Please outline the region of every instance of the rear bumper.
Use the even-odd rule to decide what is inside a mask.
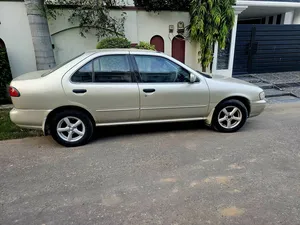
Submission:
[[[15,108],[10,111],[10,120],[18,126],[25,128],[38,129],[43,130],[44,122],[51,110],[33,110],[15,109]]]
[[[252,117],[257,116],[263,112],[266,106],[266,101],[264,100],[261,100],[257,101],[251,102],[251,111],[249,117]]]

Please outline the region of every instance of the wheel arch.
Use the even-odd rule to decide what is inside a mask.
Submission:
[[[243,103],[245,106],[248,112],[248,116],[250,115],[251,109],[250,100],[247,98],[243,96],[231,96],[229,97],[228,97],[219,102],[216,106],[217,107],[222,103],[229,100],[237,100]]]
[[[78,106],[68,105],[70,106],[64,106],[58,107],[54,109],[49,113],[45,119],[45,121],[43,125],[43,129],[44,133],[45,136],[50,134],[50,124],[51,118],[57,113],[66,110],[72,110],[79,111],[86,114],[89,117],[95,127],[95,119],[91,113],[89,111],[82,107]]]
[[[223,99],[212,109],[209,115],[205,121],[206,124],[210,126],[212,122],[213,117],[216,106],[217,107],[224,102],[230,100],[237,100],[243,103],[245,106],[248,112],[248,116],[250,115],[251,109],[250,101],[247,97],[236,95],[232,96],[230,96]]]

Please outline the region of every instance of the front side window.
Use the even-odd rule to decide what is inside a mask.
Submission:
[[[127,55],[108,55],[106,56],[102,56],[91,61],[81,68],[72,76],[71,80],[74,82],[97,82],[110,83],[123,82],[121,83],[128,82],[133,82],[128,59]]]
[[[189,82],[190,73],[186,70],[180,66],[169,60],[165,58],[157,56],[137,55],[134,56],[134,57],[137,64],[141,79],[142,82],[150,83],[154,83],[177,82]]]

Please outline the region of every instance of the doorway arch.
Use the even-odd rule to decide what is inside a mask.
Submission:
[[[6,47],[4,42],[0,37],[0,55],[1,53],[0,66],[1,70],[0,71],[0,77],[2,82],[0,82],[0,103],[9,103],[8,88],[7,84],[11,82],[12,78],[11,73],[10,66],[6,50]]]
[[[155,49],[160,52],[164,52],[164,40],[161,36],[157,35],[156,35],[152,37],[150,41],[150,44],[155,46]]]
[[[0,48],[6,48],[4,41],[0,38]]]
[[[178,35],[174,37],[172,41],[172,57],[178,60],[183,63],[185,62],[185,41],[183,37],[179,35]]]

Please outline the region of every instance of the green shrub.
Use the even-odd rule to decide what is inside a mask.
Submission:
[[[130,48],[130,41],[128,39],[124,38],[112,37],[114,38],[106,38],[102,40],[97,44],[96,48],[99,49],[116,48]]]
[[[140,42],[139,44],[135,46],[137,49],[142,49],[151,50],[155,50],[155,46],[150,44],[151,43],[144,42]]]
[[[5,48],[0,48],[0,102],[5,102],[9,100],[7,94],[7,86],[10,82],[12,79],[12,77],[9,63],[6,50]]]

